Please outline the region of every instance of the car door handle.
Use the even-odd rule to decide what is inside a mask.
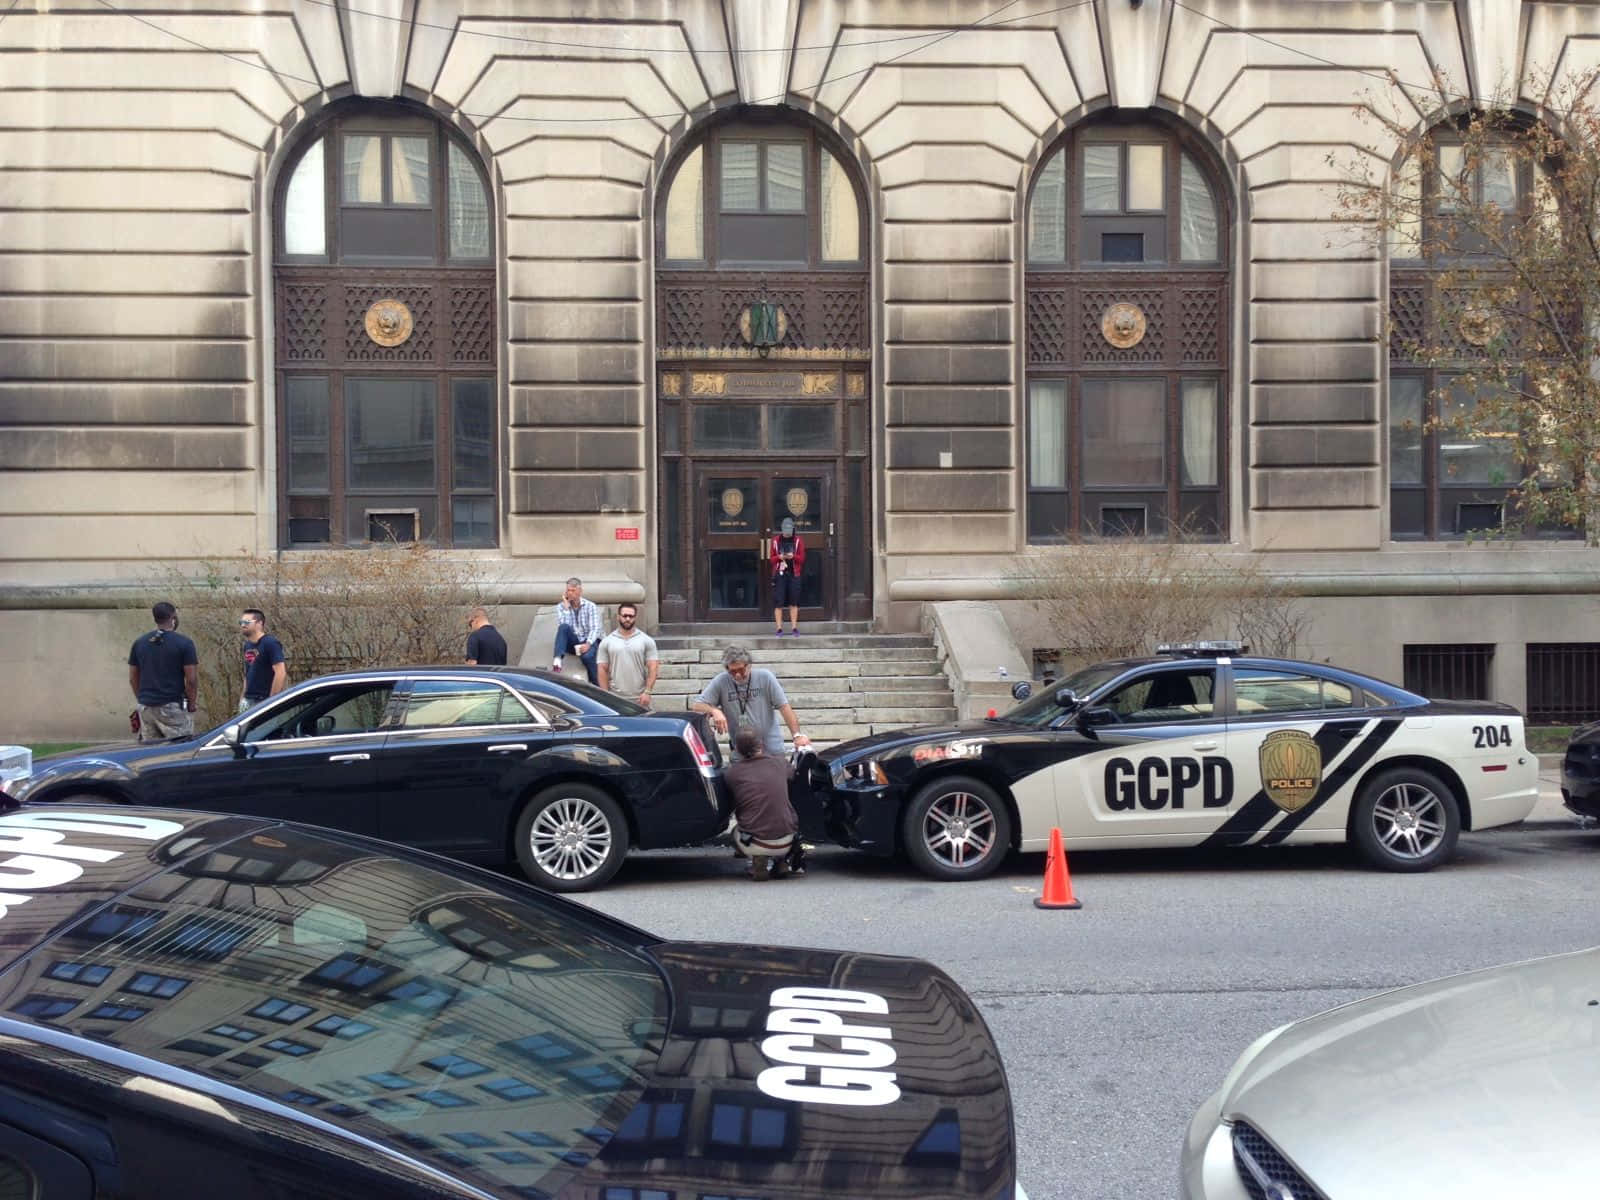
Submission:
[[[489,753],[508,753],[525,752],[529,747],[525,744],[521,743],[506,744],[492,745],[487,748]]]
[[[1365,727],[1365,723],[1346,727],[1342,727],[1337,730],[1339,736],[1347,740],[1355,738],[1362,732]]]
[[[368,761],[370,758],[370,754],[362,752],[363,753],[353,753],[330,756],[328,761],[336,763],[341,762],[347,762]]]
[[[1218,748],[1219,743],[1213,740],[1193,742],[1192,748],[1199,751],[1212,751]]]

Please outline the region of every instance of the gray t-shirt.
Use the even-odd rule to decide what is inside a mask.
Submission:
[[[634,700],[644,691],[648,676],[648,662],[659,660],[659,653],[652,637],[642,632],[636,632],[630,637],[624,638],[615,630],[601,641],[597,654],[597,664],[608,668],[608,685],[611,692]]]
[[[719,707],[727,718],[730,747],[741,726],[748,726],[763,733],[766,754],[781,757],[784,753],[783,730],[778,717],[778,709],[788,703],[786,695],[774,674],[769,669],[752,667],[744,684],[739,684],[725,671],[716,676],[699,695],[698,701]]]

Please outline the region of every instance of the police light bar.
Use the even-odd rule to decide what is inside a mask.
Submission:
[[[1155,648],[1158,655],[1181,657],[1215,657],[1236,654],[1247,654],[1250,648],[1240,641],[1230,640],[1208,640],[1177,643],[1164,643]]]

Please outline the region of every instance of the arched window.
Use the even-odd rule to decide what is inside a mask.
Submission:
[[[498,541],[493,240],[488,188],[474,153],[432,116],[405,105],[355,102],[337,107],[304,136],[282,174],[274,210],[279,433],[280,540],[286,546],[358,544],[374,540],[430,540],[444,545],[486,546]]]
[[[1027,524],[1029,541],[1046,542],[1085,536],[1217,536],[1224,527],[1226,398],[1227,230],[1219,183],[1199,145],[1156,124],[1117,123],[1086,126],[1068,135],[1044,160],[1033,180],[1027,212],[1028,481]]]
[[[1519,253],[1514,245],[1490,246],[1482,230],[1498,224],[1500,212],[1509,226],[1529,231],[1539,222],[1554,231],[1558,203],[1547,172],[1529,154],[1534,138],[1525,143],[1462,133],[1460,126],[1446,125],[1431,131],[1423,145],[1396,168],[1389,201],[1388,244],[1390,259],[1390,370],[1387,413],[1390,535],[1397,540],[1445,540],[1487,533],[1533,536],[1558,532],[1532,527],[1518,511],[1514,489],[1542,464],[1523,460],[1532,440],[1499,418],[1523,406],[1517,395],[1540,385],[1517,377],[1516,351],[1489,370],[1490,343],[1521,336],[1507,316],[1520,305],[1493,288]],[[1494,289],[1500,298],[1485,304],[1486,289]],[[1511,366],[1514,377],[1490,381]]]
[[[782,122],[748,120],[723,126],[683,156],[672,176],[658,232],[658,254],[667,269],[707,267],[861,270],[865,240],[863,205],[853,175],[813,128]]]

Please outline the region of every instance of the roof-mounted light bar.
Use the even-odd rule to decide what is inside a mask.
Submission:
[[[1219,657],[1238,654],[1249,654],[1249,647],[1245,643],[1235,640],[1204,640],[1175,643],[1164,643],[1157,646],[1156,655],[1176,657]]]

